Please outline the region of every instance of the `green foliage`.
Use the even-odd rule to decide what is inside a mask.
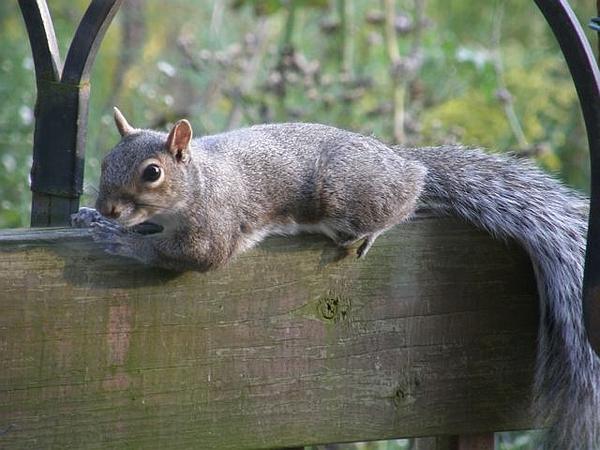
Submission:
[[[538,431],[526,433],[520,432],[512,432],[496,433],[496,443],[495,448],[498,450],[533,450],[539,448],[541,437],[541,433]]]
[[[255,15],[260,16],[274,14],[290,7],[309,8],[307,7],[320,8],[325,8],[329,5],[327,0],[293,0],[289,1],[279,0],[234,0],[231,7],[235,10],[247,6],[252,8]]]
[[[31,165],[33,114],[35,95],[35,85],[32,75],[33,62],[29,52],[28,40],[23,38],[23,29],[20,17],[4,4],[0,9],[0,33],[3,43],[0,47],[0,96],[3,100],[3,108],[0,108],[0,227],[6,227],[22,225],[28,222],[31,197],[28,185],[28,172]]]
[[[161,2],[126,1],[103,41],[93,72],[86,163],[86,203],[93,202],[93,186],[97,183],[100,159],[118,138],[111,121],[111,107],[117,103],[134,125],[164,128],[183,115],[193,120],[196,136],[259,122],[299,120],[329,123],[378,136],[387,141],[395,140],[393,129],[398,106],[394,89],[401,89],[406,143],[412,145],[456,142],[487,147],[495,151],[511,150],[537,156],[543,166],[560,174],[569,184],[587,189],[587,143],[572,82],[553,37],[533,2],[510,0],[490,2],[485,8],[468,0],[455,0],[450,7],[440,0],[429,0],[420,20],[413,0],[397,0],[394,22],[401,62],[400,69],[392,69],[384,32],[385,14],[378,3],[337,0],[240,0],[207,2],[179,0],[169,1],[169,15]],[[0,49],[0,91],[5,105],[0,114],[0,227],[27,226],[30,197],[27,184],[31,155],[35,85],[29,47],[16,1],[0,4],[0,35],[4,44]],[[63,58],[88,1],[53,0],[50,5]],[[587,2],[578,0],[571,3],[584,20],[595,13]],[[509,108],[522,129],[527,145],[516,135]],[[393,70],[400,70],[399,84],[393,82]],[[492,38],[496,29],[500,30],[497,45]]]
[[[330,445],[324,446],[305,447],[306,450],[411,450],[410,440],[401,439],[403,440],[374,441],[355,443]]]
[[[394,88],[384,31],[385,14],[376,3],[323,0],[235,0],[231,2],[176,0],[169,3],[169,15],[161,3],[132,1],[125,4],[105,37],[93,71],[86,168],[87,203],[92,202],[101,157],[117,139],[110,117],[111,106],[118,104],[135,125],[163,128],[181,116],[191,117],[198,135],[259,122],[295,120],[324,122],[393,140]],[[421,57],[413,71],[401,77],[406,94],[403,106],[408,145],[456,142],[487,147],[495,151],[508,149],[535,154],[546,168],[560,173],[568,183],[586,189],[587,181],[586,139],[572,82],[548,28],[532,2],[498,1],[475,8],[468,0],[454,1],[451,8],[440,0],[429,0],[422,20],[418,21],[413,0],[397,0],[395,20],[399,49],[403,62],[409,63],[415,45]],[[17,5],[7,1],[0,6],[0,35],[5,44],[0,50],[1,93],[5,106],[0,113],[0,227],[26,226],[31,195],[26,177],[30,166],[35,88],[31,56]],[[50,5],[63,58],[88,1],[54,0]],[[520,148],[499,94],[498,56],[503,66],[502,76],[511,99],[510,105],[531,148]],[[592,14],[582,0],[573,3],[584,18]],[[491,36],[499,22],[500,36],[497,53]]]
[[[135,125],[164,127],[182,115],[191,117],[198,135],[263,121],[303,120],[329,123],[393,140],[393,85],[384,32],[384,14],[374,3],[318,0],[243,0],[199,3],[188,0],[170,1],[170,15],[159,2],[140,2],[133,14],[125,15],[126,4],[103,42],[93,74],[88,147],[86,185],[96,184],[100,158],[117,139],[111,123],[110,106],[117,103]],[[548,169],[560,172],[568,183],[585,189],[587,177],[586,141],[575,93],[567,70],[541,16],[532,4],[511,0],[474,8],[467,0],[453,2],[451,9],[441,0],[430,0],[420,27],[415,25],[413,2],[406,0],[397,2],[396,28],[401,56],[407,61],[415,44],[422,57],[414,73],[404,77],[406,93],[404,105],[408,144],[436,144],[451,141],[503,150],[531,151],[519,147],[503,103],[498,97],[499,81],[495,58],[500,58],[504,69],[503,78],[510,95],[511,106],[533,151]],[[0,8],[0,34],[5,44],[0,50],[1,92],[6,106],[0,113],[1,171],[1,227],[26,225],[30,195],[26,187],[30,157],[34,84],[31,58],[17,5],[4,2]],[[73,31],[88,2],[55,0],[51,6],[62,55],[66,53]],[[496,54],[491,36],[501,16],[499,49]],[[419,30],[420,42],[414,42],[415,28]],[[580,12],[589,5],[577,0]]]

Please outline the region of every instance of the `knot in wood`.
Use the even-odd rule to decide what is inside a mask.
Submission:
[[[348,300],[336,295],[329,294],[323,297],[319,300],[318,307],[319,314],[326,320],[333,321],[346,320],[349,309],[349,302]]]
[[[393,397],[394,405],[399,406],[404,403],[407,396],[407,394],[404,390],[404,389],[400,387],[396,389],[396,390]]]
[[[415,396],[417,388],[421,385],[420,380],[417,378],[412,379],[407,376],[402,379],[399,384],[396,388],[392,396],[392,400],[396,408],[413,404],[416,400]]]

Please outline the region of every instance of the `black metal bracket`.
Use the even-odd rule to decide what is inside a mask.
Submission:
[[[566,0],[535,0],[553,31],[563,53],[575,84],[582,110],[586,127],[590,151],[591,171],[591,195],[588,234],[583,287],[583,308],[584,320],[589,340],[595,351],[600,354],[600,73],[590,45],[575,15]]]
[[[61,61],[52,20],[45,0],[19,0],[19,5],[28,31],[36,73],[37,95],[35,110],[35,121],[33,161],[31,172],[31,188],[33,192],[31,226],[51,226],[68,224],[70,214],[77,211],[83,186],[84,155],[90,87],[89,82],[90,70],[102,38],[123,0],[93,0],[87,9],[75,33],[63,67]]]

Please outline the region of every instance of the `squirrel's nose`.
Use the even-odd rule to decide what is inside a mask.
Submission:
[[[101,205],[100,205],[98,209],[100,213],[104,216],[112,219],[116,219],[121,215],[121,211],[117,206],[115,203],[109,202],[107,202]]]

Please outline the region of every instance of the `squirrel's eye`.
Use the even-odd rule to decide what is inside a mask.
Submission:
[[[142,177],[143,181],[148,182],[152,182],[156,181],[161,177],[162,169],[158,165],[154,164],[149,164],[144,170],[142,174]]]

